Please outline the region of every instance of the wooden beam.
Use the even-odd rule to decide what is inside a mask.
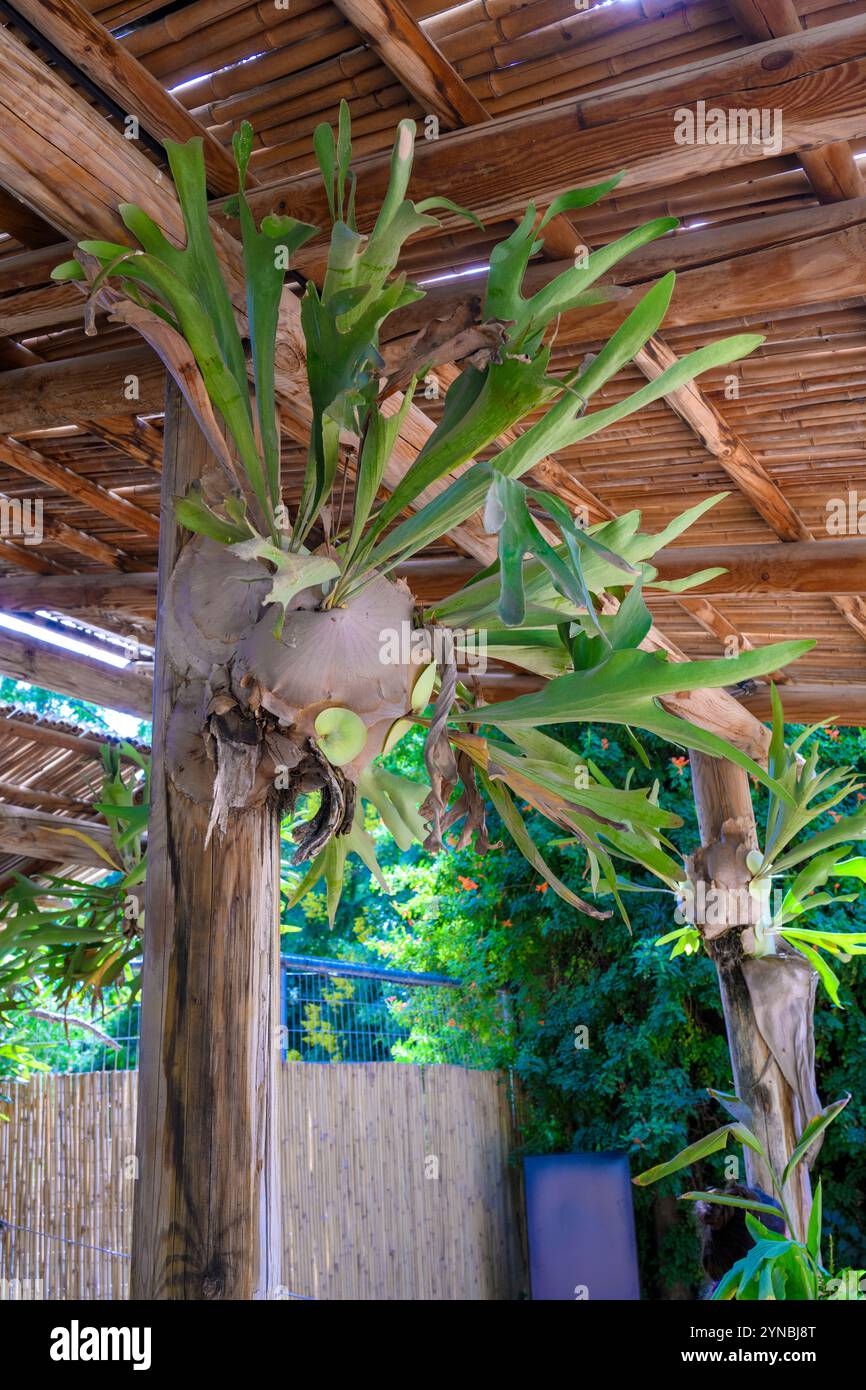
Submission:
[[[25,430],[48,429],[98,418],[134,417],[139,414],[155,414],[163,409],[165,368],[153,352],[143,344],[112,351],[19,368],[0,373],[0,435],[17,435]]]
[[[57,241],[56,233],[49,223],[38,214],[34,212],[5,188],[0,187],[0,230],[28,247],[40,247],[52,245]]]
[[[51,270],[72,255],[74,245],[69,242],[58,242],[54,239],[49,245],[0,258],[0,293],[4,294],[49,285]],[[0,300],[0,317],[7,306]]]
[[[696,383],[692,382],[666,397],[669,405],[698,438],[705,449],[712,455],[778,535],[785,540],[806,540],[810,534],[796,512],[743,441],[737,436],[714,405],[708,401]],[[634,356],[635,363],[649,380],[654,380],[678,360],[675,353],[656,340],[648,344]]]
[[[866,224],[866,197],[826,206],[806,208],[709,228],[681,231],[637,249],[616,265],[615,278],[618,286],[646,286],[673,269],[681,276],[685,271],[716,266],[718,276],[725,275],[730,264],[749,253],[788,247],[794,256],[793,267],[817,260],[814,251],[806,244],[813,239]],[[415,333],[433,317],[447,318],[461,308],[480,304],[487,278],[480,275],[464,282],[425,285],[425,298],[396,312],[385,323],[387,338]],[[528,266],[524,282],[525,293],[531,296],[573,265],[572,258],[555,262],[535,261]],[[780,307],[808,302],[799,296],[793,298],[787,281],[776,287],[781,296]],[[571,316],[565,315],[561,323],[567,327]],[[611,277],[602,277],[603,284]]]
[[[866,684],[823,684],[798,681],[788,685],[782,694],[785,715],[787,723],[808,724],[827,719],[834,725],[866,727]],[[769,719],[771,714],[769,690],[765,686],[743,697],[743,704],[760,719]]]
[[[94,610],[123,613],[129,616],[154,619],[156,614],[156,575],[152,572],[130,574],[88,574],[49,576],[34,580],[20,576],[0,576],[0,610],[28,613],[40,608],[67,613],[71,616]]]
[[[73,830],[87,835],[108,852],[113,852],[113,845],[107,827],[95,821],[63,818],[29,808],[0,801],[0,852],[60,863],[73,863],[99,867],[108,872],[108,866],[98,853],[75,835],[63,832]]]
[[[800,594],[823,596],[866,593],[866,538],[844,538],[785,544],[677,546],[660,550],[651,559],[661,580],[677,580],[706,569],[720,567],[727,571],[697,588],[695,595],[731,598],[752,596],[785,597]],[[45,607],[72,615],[98,610],[124,613],[131,617],[156,618],[156,574],[150,573],[46,576],[35,578],[0,576],[0,610],[28,612]],[[419,600],[429,605],[453,593],[481,569],[480,559],[444,555],[411,559],[398,568],[397,575],[405,578]]]
[[[658,551],[649,561],[657,570],[659,580],[680,580],[705,569],[722,568],[726,571],[693,591],[696,595],[730,598],[759,596],[784,598],[794,595],[830,596],[841,593],[860,594],[866,592],[866,537],[781,544],[676,546]],[[400,565],[396,574],[406,579],[418,599],[430,604],[453,593],[481,570],[478,562],[466,557],[421,557]],[[36,591],[44,583],[61,590],[65,580],[33,581],[29,587]],[[3,606],[4,581],[0,578],[0,606]]]
[[[137,1132],[138,1180],[135,1185],[130,1297],[151,1300],[262,1300],[279,1296],[283,1239],[279,1197],[277,1060],[279,1017],[279,814],[277,798],[231,812],[227,833],[208,842],[209,802],[191,800],[174,783],[166,747],[170,719],[187,679],[175,672],[166,643],[157,648],[152,797],[149,831]],[[186,536],[174,519],[173,500],[214,464],[197,425],[175,387],[170,388],[167,406],[159,572],[163,595]]]
[[[14,680],[27,682],[45,690],[137,716],[145,721],[151,718],[152,684],[150,677],[134,669],[130,671],[114,667],[65,649],[0,630],[0,673]]]
[[[807,148],[798,152],[804,170],[821,202],[835,202],[841,199],[860,197],[866,192],[866,184],[853,156],[850,144],[846,141],[838,141],[816,148]],[[801,20],[792,0],[728,0],[729,7],[746,37],[756,42],[802,33]]]
[[[866,63],[866,17],[856,16],[786,38],[690,64],[665,78],[654,75],[522,113],[497,118],[485,124],[417,144],[414,180],[418,190],[433,192],[445,187],[457,202],[472,208],[484,221],[508,216],[533,198],[540,206],[550,202],[563,188],[588,184],[609,176],[611,169],[624,169],[619,193],[666,188],[702,172],[754,162],[754,150],[745,145],[676,144],[677,111],[696,109],[697,101],[724,108],[768,107],[782,111],[779,154],[792,152],[804,145],[862,134]],[[319,176],[303,175],[278,180],[251,198],[257,212],[285,212],[327,226],[327,210]],[[361,230],[368,230],[387,186],[389,159],[377,156],[358,163],[358,217]]]
[[[810,208],[710,229],[691,231],[662,239],[628,256],[615,269],[616,282],[629,292],[611,304],[569,312],[560,319],[556,343],[589,345],[609,336],[657,278],[673,269],[678,274],[664,324],[678,327],[860,296],[866,293],[866,197],[830,206]],[[388,337],[416,333],[431,316],[444,318],[479,301],[486,281],[480,276],[467,283],[428,285],[425,299],[396,313],[389,322]],[[572,261],[534,262],[527,267],[525,293],[535,293],[572,265]]]
[[[11,716],[0,715],[0,736],[10,736],[33,744],[71,751],[83,757],[101,758],[104,747],[120,747],[117,739],[93,734],[73,733],[52,727],[37,720],[31,720],[21,715]],[[146,746],[136,742],[135,747],[147,752]],[[121,751],[120,756],[130,761],[125,754]]]
[[[13,804],[22,807],[49,811],[72,812],[78,815],[90,816],[94,814],[93,803],[59,795],[30,786],[22,786],[0,781],[0,801]]]
[[[696,590],[697,594],[729,597],[760,596],[784,597],[794,594],[822,595],[866,593],[866,538],[859,537],[795,542],[783,544],[670,547],[659,552],[650,560],[664,580],[676,580],[705,568],[723,567],[727,572],[711,580]]]
[[[233,193],[237,187],[237,170],[230,154],[132,54],[122,47],[86,8],[75,0],[11,0],[15,10],[120,106],[125,115],[137,118],[141,126],[163,144],[168,139],[182,142],[194,137],[202,137],[208,184],[214,193]]]
[[[664,321],[668,329],[748,316],[754,319],[782,309],[836,302],[866,294],[866,227],[859,224],[802,242],[773,246],[679,272]],[[586,345],[606,339],[640,301],[648,286],[642,283],[631,288],[627,297],[597,309],[576,311],[563,317],[558,343]]]
[[[0,301],[0,323],[4,334],[15,337],[51,332],[69,325],[81,322],[83,301],[80,291],[72,284],[52,284],[32,290],[23,290]],[[101,324],[104,320],[104,313],[99,312],[97,322]]]
[[[399,0],[335,0],[336,6],[427,113],[435,115],[448,126],[455,128],[487,119],[487,111],[468,86]]]

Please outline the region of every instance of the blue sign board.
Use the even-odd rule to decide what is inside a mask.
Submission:
[[[579,1153],[530,1157],[524,1160],[525,1193],[532,1300],[638,1300],[640,1295],[628,1155],[618,1153]]]

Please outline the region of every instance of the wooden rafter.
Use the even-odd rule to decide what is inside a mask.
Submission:
[[[0,633],[0,673],[15,680],[29,682],[47,690],[147,719],[151,717],[151,679],[136,669],[115,668],[68,650],[32,639],[16,636],[5,631]]]
[[[67,834],[68,830],[76,831],[94,840],[107,852],[111,851],[112,843],[108,830],[96,822],[71,818],[62,820],[52,813],[0,801],[0,853],[20,855],[39,860],[47,860],[56,863],[73,863],[106,868],[105,860],[76,834]]]
[[[841,140],[816,148],[804,148],[798,152],[801,163],[820,201],[831,202],[860,197],[866,193],[866,183],[855,161],[849,141]],[[746,37],[755,43],[802,33],[803,29],[798,12],[791,0],[728,0],[729,7]]]
[[[12,0],[15,10],[118,104],[125,115],[137,118],[141,127],[162,143],[167,139],[183,141],[195,136],[203,138],[205,164],[209,185],[215,193],[230,193],[236,190],[237,174],[233,159],[228,153],[151,73],[120,45],[92,14],[75,0]]]
[[[335,0],[336,6],[426,111],[454,129],[488,119],[486,109],[433,42],[424,32],[399,0]]]
[[[692,383],[666,398],[669,404],[692,431],[782,541],[811,541],[815,535],[745,443],[729,426],[720,412],[704,395],[696,384]],[[676,355],[658,343],[649,343],[635,358],[635,362],[650,380],[654,379],[676,360]],[[833,599],[835,607],[860,636],[866,638],[866,608],[860,596],[836,595]]]
[[[82,502],[127,527],[152,538],[159,536],[159,518],[134,504],[129,502],[59,463],[48,459],[37,451],[27,447],[7,436],[0,438],[0,462],[61,492]]]
[[[845,138],[862,132],[863,89],[866,84],[866,17],[857,16],[796,35],[688,65],[665,78],[640,79],[515,115],[418,143],[415,176],[420,187],[447,187],[456,202],[471,206],[484,221],[510,216],[515,206],[547,204],[565,187],[587,184],[608,176],[612,167],[625,170],[618,192],[641,192],[664,188],[706,172],[755,159],[748,146],[678,145],[672,138],[676,110],[694,107],[699,100],[723,107],[766,106],[782,110],[781,154],[797,150],[801,145]],[[251,198],[256,212],[282,211],[324,226],[328,212],[318,177],[297,175],[274,181]],[[369,226],[386,187],[389,161],[377,155],[359,165],[358,217],[362,229]]]

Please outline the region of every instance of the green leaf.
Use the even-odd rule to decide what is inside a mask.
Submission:
[[[823,1204],[822,1197],[822,1183],[819,1177],[813,1197],[811,1210],[809,1218],[806,1242],[808,1250],[816,1264],[821,1265],[821,1244]]]
[[[643,651],[615,651],[591,671],[568,674],[551,681],[543,690],[492,706],[490,720],[502,729],[514,724],[535,727],[564,722],[585,722],[597,720],[639,727],[716,756],[726,756],[746,769],[766,785],[777,787],[766,771],[744,753],[711,734],[662,710],[656,703],[657,697],[677,692],[722,686],[771,671],[809,650],[813,643],[792,641],[747,652],[736,658],[671,664]],[[474,712],[456,711],[452,716],[453,723],[469,723],[478,718]]]
[[[780,1217],[781,1213],[778,1207],[770,1204],[726,1194],[707,1191],[691,1191],[680,1195],[679,1200],[686,1201],[703,1201],[719,1205],[733,1207],[776,1217]],[[770,1233],[770,1239],[774,1238],[774,1233]]]
[[[518,848],[527,860],[562,899],[580,911],[598,919],[610,918],[610,912],[597,909],[580,898],[557,877],[547,864],[534,842],[508,791],[491,777],[481,774],[482,785],[493,803],[502,821]]]
[[[298,593],[305,589],[321,586],[339,575],[339,566],[335,560],[325,555],[287,553],[259,537],[232,544],[229,548],[243,560],[257,559],[271,562],[277,568],[265,601],[280,604],[284,611]],[[276,633],[278,637],[282,629],[282,617]]]
[[[275,392],[275,354],[280,302],[285,278],[292,254],[317,233],[318,228],[289,217],[265,216],[258,231],[245,194],[246,171],[252,147],[252,129],[245,121],[233,142],[239,177],[238,212],[241,227],[246,286],[246,297],[255,386],[257,412],[270,502],[274,510],[280,502],[280,451]]]
[[[840,982],[838,977],[823,958],[800,938],[796,932],[782,932],[781,935],[798,949],[812,965],[818,974],[834,1006],[842,1007],[839,995]]]
[[[50,277],[54,282],[79,281],[86,280],[85,273],[79,261],[73,258],[59,264],[52,269]]]
[[[835,1119],[850,1101],[851,1095],[846,1096],[826,1106],[815,1116],[806,1125],[784,1170],[782,1177],[782,1188],[786,1184],[791,1174],[802,1161],[817,1138]]]
[[[632,1178],[634,1184],[641,1187],[646,1187],[727,1147],[729,1138],[738,1138],[737,1131],[743,1128],[733,1123],[719,1128],[688,1146],[671,1159],[659,1164]]]
[[[204,501],[200,491],[192,487],[184,498],[174,498],[173,503],[177,523],[196,533],[201,534],[226,545],[231,545],[250,538],[251,532],[249,525],[237,525],[216,514]]]
[[[314,152],[321,174],[332,222],[337,220],[337,212],[334,191],[335,173],[337,162],[335,141],[333,131],[329,123],[323,121],[315,127],[313,137]]]

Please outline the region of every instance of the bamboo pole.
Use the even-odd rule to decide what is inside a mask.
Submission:
[[[251,81],[259,85],[300,72],[352,47],[356,40],[352,26],[338,20],[333,26],[309,37],[298,44],[289,44],[247,63],[217,71],[192,84],[178,94],[180,102],[191,109],[203,99],[207,101],[233,96],[246,91]],[[175,82],[184,80],[179,73],[166,74],[166,81]],[[220,55],[215,55],[212,61],[220,62]]]
[[[290,18],[284,19],[285,11],[267,7],[266,21],[240,43],[235,38],[221,44],[219,34],[214,34],[206,56],[196,52],[196,39],[177,47],[173,45],[145,60],[149,68],[157,73],[168,87],[200,78],[203,72],[215,72],[236,62],[240,59],[299,45],[302,40],[308,40],[336,27],[341,19],[331,3],[313,6],[306,5],[296,11],[293,6]],[[204,37],[205,41],[212,37],[206,29]],[[344,45],[351,48],[351,39]]]
[[[207,31],[224,18],[253,8],[248,0],[196,0],[183,8],[130,32],[121,41],[129,52],[140,58],[159,50],[170,44],[179,46],[181,40],[192,34],[198,34],[200,38],[205,38]]]
[[[390,81],[390,74],[371,51],[358,48],[308,70],[258,86],[234,96],[212,101],[204,105],[193,107],[191,113],[204,123],[235,123],[244,117],[255,118],[258,127],[260,113],[286,109],[290,114],[299,108],[292,104],[304,98],[312,101],[311,110],[319,109],[315,99],[328,99],[341,80],[347,79],[352,95],[374,90]],[[365,85],[356,87],[350,84],[364,81]],[[347,95],[346,89],[340,89],[340,95]]]

